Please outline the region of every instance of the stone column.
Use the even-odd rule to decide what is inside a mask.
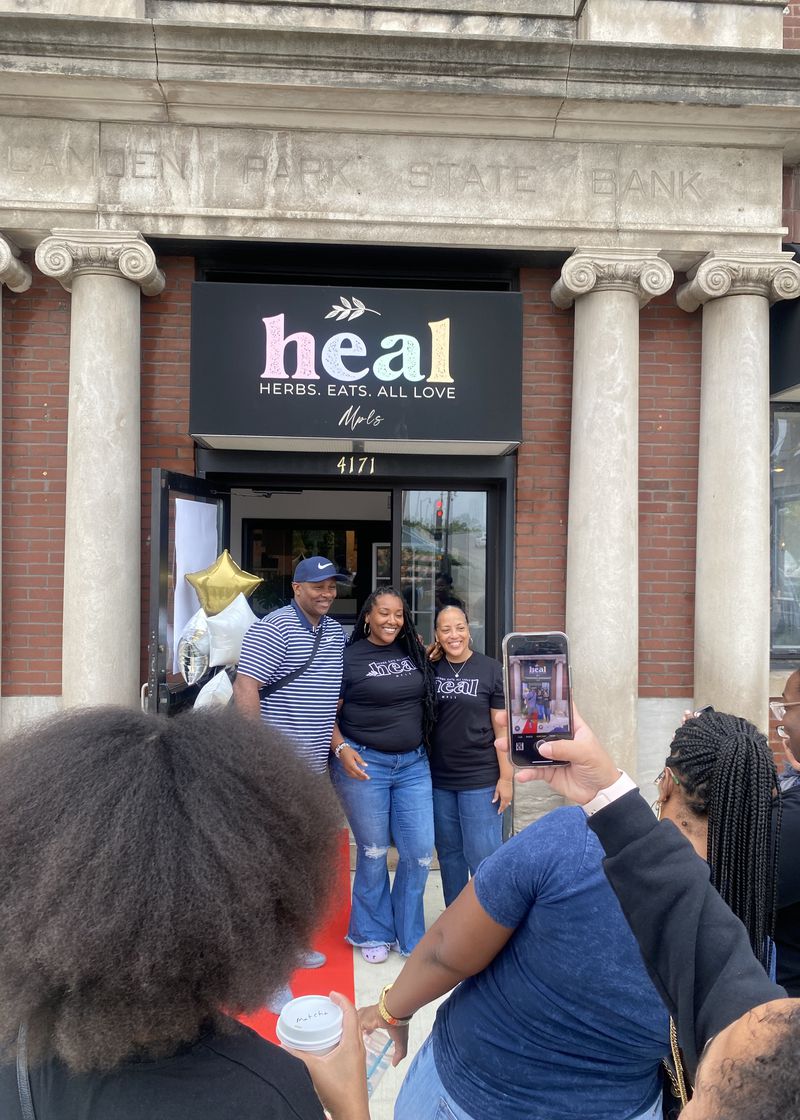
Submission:
[[[67,461],[63,638],[63,701],[65,706],[113,703],[132,705],[138,704],[140,651],[140,291],[153,296],[163,291],[164,281],[152,250],[138,232],[56,230],[36,249],[36,265],[72,292]]]
[[[2,459],[2,373],[3,369],[2,356],[2,286],[7,286],[14,292],[24,292],[30,287],[32,280],[31,270],[18,260],[19,250],[9,239],[0,234],[0,499],[3,492]],[[0,500],[0,555],[2,543],[2,504]],[[2,599],[0,591],[0,624],[2,620]],[[2,725],[2,700],[0,700],[0,728]],[[2,651],[0,647],[0,669],[2,666]]]
[[[673,280],[672,270],[655,249],[579,249],[569,258],[552,290],[553,303],[562,308],[575,305],[566,603],[566,628],[569,635],[575,700],[581,712],[621,766],[635,774],[637,755],[636,715],[638,695],[638,431],[639,310],[653,297],[668,292]]]
[[[800,295],[800,267],[790,253],[725,255],[711,252],[692,272],[677,296],[679,306],[690,313],[703,304],[703,317],[695,601],[694,702],[745,716],[762,729],[767,729],[770,640],[769,341],[769,303]]]

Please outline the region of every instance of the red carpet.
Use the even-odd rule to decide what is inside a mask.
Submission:
[[[336,867],[332,869],[336,882],[327,919],[315,936],[311,947],[327,955],[327,963],[319,969],[299,969],[291,976],[290,985],[294,997],[311,994],[328,994],[332,989],[340,992],[352,1001],[354,996],[353,949],[344,939],[349,921],[350,905],[349,837],[347,831],[343,829]],[[278,1016],[264,1009],[252,1015],[242,1017],[242,1021],[268,1040],[278,1042],[274,1031]]]

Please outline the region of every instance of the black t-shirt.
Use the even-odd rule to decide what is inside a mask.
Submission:
[[[498,661],[474,651],[467,661],[453,670],[445,657],[434,663],[437,691],[437,717],[432,739],[431,769],[433,787],[452,791],[476,789],[495,785],[499,776],[490,709],[501,709],[505,707],[502,668]]]
[[[239,1023],[232,1034],[223,1034],[207,1029],[196,1043],[183,1048],[170,1058],[127,1063],[110,1072],[71,1075],[60,1061],[52,1060],[30,1070],[32,1096],[37,1120],[232,1120],[323,1120],[324,1113],[304,1064],[294,1057]],[[18,1095],[15,1064],[0,1065],[0,1116],[5,1120],[20,1120],[22,1115]]]
[[[344,653],[344,668],[341,694],[343,703],[338,716],[338,726],[344,737],[364,746],[389,753],[401,753],[421,746],[424,680],[422,674],[399,643],[379,646],[365,639],[346,647]]]

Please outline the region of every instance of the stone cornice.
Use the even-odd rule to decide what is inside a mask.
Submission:
[[[728,295],[760,295],[771,303],[800,296],[800,265],[795,262],[791,252],[772,254],[744,254],[732,256],[712,252],[689,273],[690,279],[677,292],[677,303],[686,312],[692,312],[708,301]]]
[[[73,276],[86,273],[121,277],[139,285],[145,295],[158,295],[163,290],[165,282],[164,274],[158,269],[154,252],[137,231],[100,231],[54,230],[53,235],[40,242],[35,254],[37,267],[46,275],[57,279],[66,290],[71,290]]]
[[[458,129],[461,134],[548,136],[557,139],[619,139],[669,142],[689,124],[696,143],[748,143],[788,147],[790,159],[800,156],[800,52],[626,45],[576,41],[287,29],[280,27],[195,24],[0,14],[0,114],[251,126],[322,127],[337,114],[347,114],[351,129],[384,130],[389,113],[393,129],[402,131]]]
[[[563,265],[560,277],[551,290],[551,298],[556,306],[563,309],[570,307],[576,299],[591,292],[614,290],[628,291],[635,295],[640,305],[644,306],[651,299],[668,291],[673,281],[673,271],[666,261],[660,258],[658,249],[619,249],[615,250],[586,248],[577,250]]]
[[[19,251],[16,245],[4,236],[0,235],[0,285],[5,285],[15,292],[22,293],[30,287],[32,280],[31,270],[22,262],[18,260]]]

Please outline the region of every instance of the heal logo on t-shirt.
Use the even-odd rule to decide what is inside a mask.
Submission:
[[[437,677],[437,693],[440,695],[466,695],[475,697],[478,694],[479,678],[453,679]]]
[[[403,674],[416,671],[416,666],[410,658],[406,657],[380,662],[370,662],[367,677],[383,677]]]

